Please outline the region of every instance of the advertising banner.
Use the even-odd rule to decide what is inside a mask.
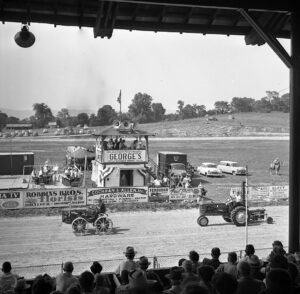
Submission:
[[[174,189],[170,189],[170,196],[169,200],[171,201],[178,200],[193,201],[197,200],[198,197],[200,197],[200,190],[197,188],[186,188],[188,189],[180,188],[176,188]]]
[[[100,198],[106,203],[129,203],[148,202],[148,187],[112,187],[110,188],[103,188],[87,189],[87,204],[89,205],[94,204]]]
[[[289,195],[289,187],[288,185],[286,186],[270,186],[269,189],[269,197],[272,199],[288,199]]]
[[[254,201],[264,201],[268,200],[269,196],[269,186],[256,187],[252,186],[248,188],[250,189],[249,190],[248,199]]]
[[[23,208],[23,201],[21,191],[0,191],[0,209],[16,209]]]
[[[105,150],[103,156],[103,162],[106,163],[133,163],[146,162],[146,150]]]
[[[149,188],[148,193],[148,201],[151,202],[168,202],[169,200],[169,195],[170,191],[169,187],[160,187],[156,188]]]
[[[66,207],[70,205],[75,206],[80,206],[86,204],[86,189],[72,188],[68,188],[64,189],[47,189],[31,190],[27,190],[23,192],[24,198],[24,208],[32,208],[53,207]]]

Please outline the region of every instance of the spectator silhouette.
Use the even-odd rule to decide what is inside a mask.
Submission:
[[[12,294],[14,293],[14,289],[17,284],[18,275],[11,273],[12,268],[10,262],[7,261],[2,264],[2,271],[3,273],[0,278],[0,293],[7,294]]]
[[[87,271],[84,271],[79,277],[79,282],[82,293],[83,294],[91,294],[93,293],[94,285],[94,276],[91,272]]]
[[[128,270],[129,273],[137,268],[137,264],[134,260],[134,259],[136,252],[132,246],[128,246],[127,248],[126,246],[126,251],[124,252],[126,259],[126,260],[121,262],[115,271],[116,275],[120,275],[123,270]]]
[[[195,282],[193,283],[199,282],[199,277],[197,274],[193,273],[193,265],[191,261],[189,260],[185,260],[182,265],[183,269],[184,269],[184,273],[182,275],[183,277],[181,285],[184,288],[188,283]]]
[[[63,270],[64,272],[56,276],[56,290],[58,290],[62,292],[63,293],[65,293],[67,289],[75,284],[78,284],[78,280],[72,273],[74,269],[73,264],[72,262],[65,262],[63,266]]]
[[[200,285],[206,289],[207,289],[208,293],[211,294],[215,294],[214,287],[213,289],[212,283],[212,279],[215,273],[215,271],[213,267],[208,265],[204,265],[198,268],[198,275],[200,279],[199,285]]]
[[[236,278],[237,278],[237,256],[236,252],[229,252],[228,255],[228,259],[227,257],[228,262],[226,263],[220,264],[216,271],[219,272],[225,272],[231,274]]]
[[[210,265],[216,270],[219,266],[222,263],[219,260],[220,254],[221,256],[220,249],[218,247],[214,247],[213,249],[212,247],[211,254],[212,258],[211,259],[205,258],[203,260],[203,264],[206,265]]]
[[[199,261],[199,254],[195,251],[193,250],[189,252],[189,259],[191,260],[193,267],[193,272],[196,273],[197,273],[198,268],[202,265]]]
[[[212,281],[212,285],[213,285],[216,292],[216,294],[235,294],[237,289],[237,285],[238,285],[236,278],[235,278],[231,275],[227,273],[221,272],[222,273],[217,273],[213,276]]]
[[[249,263],[245,261],[240,261],[237,266],[239,279],[238,280],[238,285],[237,289],[236,294],[257,294],[262,290],[265,288],[264,284],[262,281],[254,279],[250,274],[251,270]]]

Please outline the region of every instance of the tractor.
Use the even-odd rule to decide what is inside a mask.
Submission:
[[[248,207],[246,214],[245,188],[245,182],[242,182],[241,194],[236,196],[232,196],[224,203],[220,202],[216,202],[210,198],[204,197],[201,198],[199,208],[200,215],[197,220],[198,225],[203,226],[207,226],[209,221],[207,216],[222,216],[225,221],[230,223],[231,222],[237,226],[245,226],[247,217],[247,222],[252,222],[265,221],[265,219],[269,225],[273,223],[272,217],[268,217],[264,208],[257,208],[253,209]]]

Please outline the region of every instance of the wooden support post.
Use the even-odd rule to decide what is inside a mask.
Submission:
[[[300,203],[299,199],[300,195],[300,134],[299,130],[300,128],[300,52],[300,13],[297,11],[291,13],[291,50],[292,66],[290,70],[290,137],[289,182],[289,252],[296,252],[300,250],[299,241],[300,219],[299,215],[300,207]]]

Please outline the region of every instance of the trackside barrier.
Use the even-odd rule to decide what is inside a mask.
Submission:
[[[161,187],[157,188],[149,187],[112,187],[110,188],[41,188],[37,189],[15,190],[0,191],[0,209],[38,208],[55,207],[79,206],[89,205],[95,203],[99,198],[103,199],[105,203],[130,203],[153,202],[165,202],[176,201],[195,202],[199,200],[200,196],[200,192],[198,188],[187,188],[189,189],[179,188],[171,189],[167,187]],[[289,186],[285,185],[279,186],[256,186],[252,185],[248,187],[248,199],[250,203],[275,204],[283,201],[288,202]],[[240,185],[236,187],[221,185],[211,185],[206,196],[213,199],[224,199],[224,197],[233,197],[240,194],[241,189]]]
[[[38,275],[47,273],[51,276],[55,276],[62,272],[62,268],[64,261],[60,263],[43,265],[35,265],[20,267],[19,266],[13,267],[13,272],[28,279],[31,279]],[[149,268],[166,268],[178,265],[178,261],[182,258],[188,259],[188,251],[187,254],[164,256],[158,256],[148,257],[151,262]],[[110,272],[114,272],[120,262],[124,260],[123,257],[122,259],[104,260],[99,260],[99,261],[103,267],[103,272],[106,273]],[[89,270],[94,260],[89,261],[73,261],[74,269],[73,274],[77,275],[81,274],[84,270]],[[259,256],[264,261],[270,252],[271,252],[272,248],[259,248],[255,250],[255,254]],[[227,262],[227,257],[229,252],[223,251],[220,257],[220,262]],[[205,258],[211,258],[210,252],[205,253],[199,253],[200,262]],[[244,256],[244,250],[231,250],[236,252],[238,256],[238,260]],[[138,255],[135,260],[138,260]]]

